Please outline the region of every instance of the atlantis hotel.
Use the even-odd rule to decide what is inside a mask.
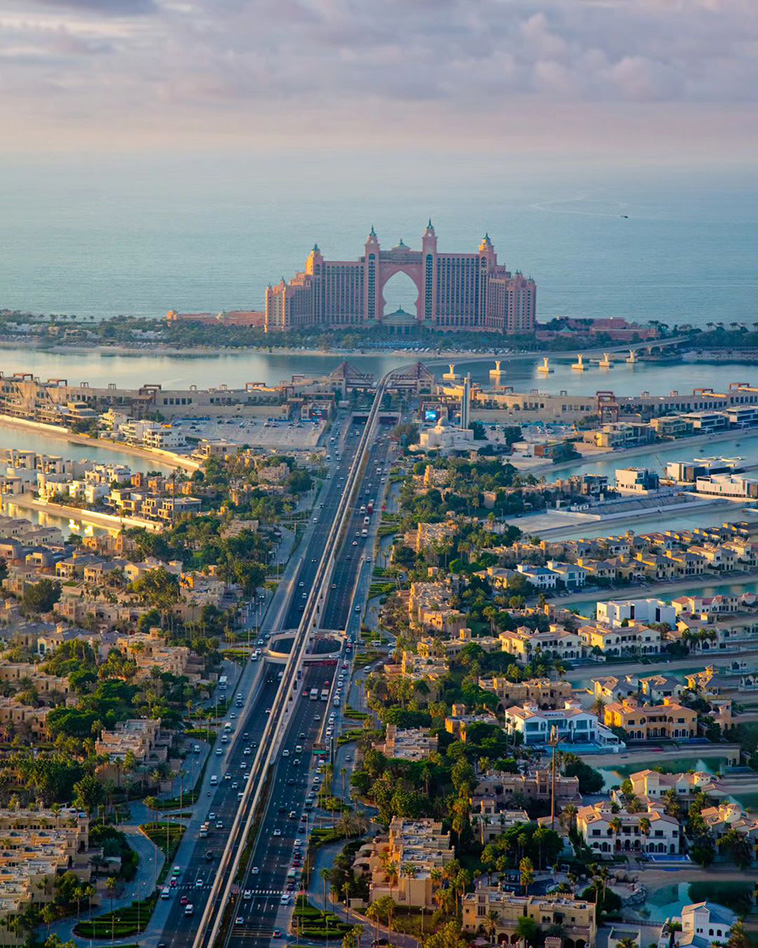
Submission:
[[[268,332],[320,326],[366,326],[383,325],[399,333],[408,333],[419,327],[448,331],[489,331],[512,334],[530,333],[534,330],[536,311],[536,284],[517,271],[513,274],[500,264],[489,237],[485,235],[476,253],[438,253],[435,231],[430,220],[422,236],[421,250],[413,250],[401,242],[390,250],[382,250],[373,227],[366,242],[363,255],[356,261],[326,261],[318,247],[314,247],[307,259],[304,271],[288,282],[284,280],[266,290],[265,325]],[[384,287],[396,273],[405,273],[413,282],[418,292],[415,315],[403,312],[385,313]]]

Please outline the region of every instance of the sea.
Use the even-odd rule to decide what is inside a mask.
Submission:
[[[473,251],[487,231],[503,261],[537,280],[539,316],[621,317],[642,322],[658,319],[669,324],[758,321],[758,181],[754,167],[713,165],[681,167],[652,161],[601,166],[555,155],[527,162],[519,157],[479,155],[474,148],[467,155],[429,157],[412,152],[377,155],[318,152],[202,154],[61,155],[0,159],[0,308],[98,318],[128,314],[154,318],[172,310],[213,313],[236,308],[262,308],[266,285],[299,271],[315,242],[328,259],[358,259],[372,224],[385,248],[400,241],[417,248],[428,218],[433,218],[441,250]],[[387,285],[386,306],[414,309],[416,289],[400,274]]]

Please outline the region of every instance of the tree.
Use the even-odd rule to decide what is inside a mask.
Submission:
[[[342,948],[360,948],[361,936],[363,932],[362,926],[353,926],[343,935],[342,944]]]
[[[45,613],[51,611],[60,598],[61,592],[60,583],[49,579],[42,579],[38,583],[27,585],[24,589],[22,597],[22,605],[24,609],[36,613]]]
[[[732,926],[728,942],[728,948],[750,948],[752,943],[746,931],[744,923],[742,919],[738,919]]]
[[[618,940],[616,943],[616,948],[639,948],[639,947],[635,938],[627,936]]]
[[[426,938],[424,944],[424,948],[468,948],[468,941],[462,936],[460,923],[456,920],[451,920],[443,926],[440,930]]]
[[[105,884],[110,898],[111,916],[111,938],[112,944],[115,939],[115,915],[113,909],[113,905],[115,894],[115,890],[117,886],[117,881],[115,877],[107,877]]]
[[[528,891],[530,886],[534,881],[535,876],[533,864],[529,857],[525,857],[520,860],[519,866],[520,878],[520,884],[524,889],[525,895],[528,895]]]
[[[102,805],[105,799],[105,791],[102,783],[94,775],[86,775],[74,785],[74,805],[84,810],[90,815]]]
[[[516,928],[516,934],[524,945],[535,945],[538,936],[539,930],[537,922],[532,918],[528,916],[521,916],[518,920]]]

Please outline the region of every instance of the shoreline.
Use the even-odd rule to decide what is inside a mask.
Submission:
[[[560,472],[570,468],[581,467],[598,462],[605,462],[615,458],[623,459],[666,449],[670,446],[681,446],[685,450],[691,446],[696,447],[703,444],[729,440],[741,435],[747,437],[752,432],[758,435],[758,429],[735,429],[715,434],[699,435],[659,442],[651,442],[645,445],[640,445],[618,451],[611,450],[599,451],[557,464],[540,464],[524,469],[522,473],[541,474],[551,471]]]
[[[164,525],[158,522],[131,517],[120,517],[114,514],[110,514],[59,504],[41,501],[24,494],[7,494],[2,496],[2,506],[9,504],[25,510],[33,510],[65,519],[77,521],[106,529],[116,530],[120,532],[125,528],[138,527],[143,528],[150,532],[157,533],[162,531]]]
[[[679,593],[714,585],[744,585],[758,581],[758,571],[741,572],[724,577],[717,574],[685,578],[679,580],[644,586],[636,585],[572,593],[571,595],[549,600],[552,605],[561,606],[593,600],[599,601],[653,598],[665,598],[666,593]]]
[[[701,502],[691,501],[660,507],[651,507],[632,512],[627,511],[615,513],[608,511],[594,515],[589,512],[575,512],[576,521],[553,526],[537,527],[531,532],[524,523],[525,518],[506,521],[532,535],[536,535],[543,539],[560,540],[570,538],[580,532],[583,527],[590,528],[604,522],[614,523],[622,528],[627,525],[632,526],[638,521],[656,517],[665,518],[669,515],[677,515],[690,510],[697,513],[709,513],[720,510],[726,511],[732,504],[726,500],[717,501],[708,500]],[[566,510],[566,515],[573,513]]]
[[[30,429],[57,439],[82,446],[100,447],[106,450],[115,450],[127,455],[154,461],[172,469],[180,469],[193,473],[201,468],[201,463],[171,452],[129,445],[107,439],[97,439],[73,433],[63,426],[56,425],[0,414],[0,425]]]

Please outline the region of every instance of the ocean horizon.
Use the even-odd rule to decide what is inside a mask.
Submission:
[[[322,156],[312,168],[302,156],[276,160],[260,157],[183,160],[163,157],[121,159],[2,161],[0,187],[4,212],[0,221],[0,308],[101,318],[121,315],[161,317],[170,309],[188,312],[262,308],[266,285],[300,271],[314,242],[329,260],[359,258],[369,229],[373,224],[385,248],[401,240],[417,248],[428,217],[433,217],[441,250],[474,251],[486,230],[508,267],[534,277],[538,286],[538,318],[618,316],[643,323],[656,319],[667,323],[752,322],[758,319],[758,185],[752,169],[706,167],[685,173],[677,169],[567,170],[560,172],[502,164],[494,168],[451,159],[430,170],[414,157],[378,170],[368,180],[351,164],[331,169]],[[409,281],[388,284],[387,304],[412,309],[415,295]]]

